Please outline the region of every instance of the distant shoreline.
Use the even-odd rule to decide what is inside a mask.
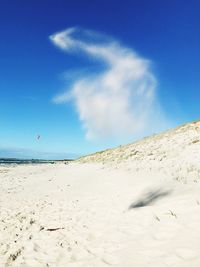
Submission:
[[[46,164],[48,163],[53,164],[59,162],[66,162],[73,161],[73,159],[69,159],[53,160],[37,159],[27,159],[11,158],[0,158],[0,165],[9,164]]]

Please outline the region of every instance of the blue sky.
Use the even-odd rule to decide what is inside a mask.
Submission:
[[[199,14],[200,4],[198,0],[183,1],[175,0],[164,1],[156,0],[127,0],[123,1],[113,0],[106,1],[102,0],[75,0],[71,1],[55,0],[48,1],[2,0],[0,11],[0,31],[1,35],[0,52],[0,156],[34,157],[59,158],[83,154],[129,142],[147,135],[193,120],[200,119],[200,107],[199,103],[200,93],[200,19]],[[87,50],[92,48],[98,48],[95,53]],[[140,73],[138,78],[133,78],[136,72]],[[36,135],[41,134],[41,140],[37,140]],[[102,52],[101,48],[105,49],[106,56]],[[117,85],[112,80],[116,77]],[[125,75],[130,71],[130,77]],[[62,40],[66,44],[62,47]],[[123,95],[132,95],[128,98]],[[65,32],[70,29],[71,33]]]

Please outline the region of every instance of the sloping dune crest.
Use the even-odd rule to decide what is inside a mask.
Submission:
[[[200,179],[200,167],[199,163],[200,155],[200,121],[194,121],[194,122],[186,124],[160,134],[144,138],[140,141],[113,149],[110,149],[86,156],[79,159],[80,162],[100,162],[104,164],[108,164],[111,166],[126,167],[132,170],[137,171],[141,170],[160,171],[171,176],[176,179],[185,182],[189,179]]]

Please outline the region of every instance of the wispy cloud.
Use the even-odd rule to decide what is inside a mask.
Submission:
[[[101,64],[104,63],[104,70],[92,73],[86,73],[83,77],[75,78],[72,83],[71,88],[67,88],[66,92],[54,97],[54,103],[64,103],[70,101],[74,103],[82,123],[86,131],[86,137],[90,139],[95,138],[101,138],[125,136],[133,136],[159,130],[161,124],[166,127],[167,121],[160,107],[159,102],[156,96],[156,88],[157,82],[155,77],[152,72],[150,61],[140,56],[130,48],[126,48],[117,41],[105,36],[92,31],[75,28],[69,28],[64,31],[56,33],[50,36],[51,41],[59,48],[69,53],[83,53],[94,59]]]

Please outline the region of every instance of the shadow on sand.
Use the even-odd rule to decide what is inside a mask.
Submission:
[[[161,189],[152,190],[142,196],[141,198],[134,202],[129,206],[129,209],[133,209],[147,206],[154,203],[154,202],[158,201],[158,199],[162,198],[170,194],[172,192],[169,190],[164,190],[160,188]]]

